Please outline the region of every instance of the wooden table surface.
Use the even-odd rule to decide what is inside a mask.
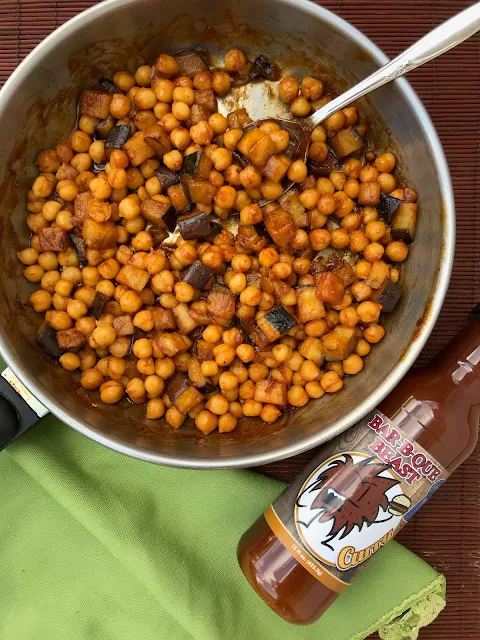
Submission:
[[[409,78],[430,113],[444,146],[452,175],[457,209],[457,251],[451,285],[440,319],[417,364],[424,364],[458,332],[471,308],[480,300],[480,227],[477,209],[480,198],[480,119],[479,114],[480,92],[480,43],[478,37],[474,37],[443,56],[410,74]],[[399,536],[402,542],[447,576],[448,600],[446,609],[435,622],[421,632],[420,640],[480,640],[480,448],[452,477]],[[435,26],[470,4],[469,0],[324,0],[320,4],[344,17],[371,38],[390,56],[394,56]],[[97,0],[0,0],[0,85],[32,48],[58,26],[79,12],[95,4]],[[284,481],[290,481],[316,452],[309,452],[256,470]]]

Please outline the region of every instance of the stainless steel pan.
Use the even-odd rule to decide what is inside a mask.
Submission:
[[[96,394],[88,394],[34,345],[35,330],[40,320],[26,304],[31,287],[21,276],[21,266],[16,260],[15,251],[28,240],[24,203],[35,172],[32,162],[38,150],[52,146],[72,129],[79,90],[93,84],[96,77],[154,60],[159,51],[173,51],[202,42],[216,54],[237,45],[252,56],[262,52],[288,70],[322,75],[340,92],[385,63],[387,57],[367,38],[340,18],[306,0],[225,0],[202,3],[191,0],[106,0],[68,22],[39,45],[16,70],[0,93],[0,267],[0,350],[11,370],[41,404],[79,432],[115,450],[150,462],[197,468],[244,467],[262,464],[300,453],[342,432],[376,405],[403,377],[415,360],[434,326],[448,285],[453,260],[455,224],[451,181],[441,145],[424,107],[405,79],[377,90],[361,106],[376,122],[377,147],[395,145],[402,171],[419,194],[421,210],[413,252],[401,272],[405,292],[401,305],[387,323],[387,335],[368,357],[368,365],[360,375],[350,379],[341,393],[312,402],[292,415],[285,413],[278,425],[265,425],[255,420],[248,421],[231,434],[214,434],[202,439],[193,428],[183,427],[179,431],[144,420],[144,409],[125,403],[110,407],[98,405]],[[267,88],[241,89],[224,107],[245,101],[254,119],[272,113],[271,93]],[[34,421],[35,415],[3,379],[0,394],[11,397],[17,406],[17,435]],[[0,408],[4,416],[13,411]]]

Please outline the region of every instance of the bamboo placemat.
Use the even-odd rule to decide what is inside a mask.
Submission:
[[[457,245],[453,276],[447,298],[438,323],[419,360],[420,365],[424,364],[457,333],[471,308],[480,300],[480,224],[477,220],[476,206],[480,198],[480,41],[476,36],[436,60],[410,74],[409,78],[432,117],[446,152],[454,185],[457,215]],[[422,640],[480,640],[480,447],[475,454],[454,474],[445,487],[422,509],[422,513],[400,534],[400,540],[447,576],[448,590],[447,608],[437,621],[421,632]],[[341,15],[369,36],[390,56],[394,56],[435,26],[472,3],[467,0],[323,0],[322,5]],[[0,86],[19,63],[37,44],[56,28],[78,13],[96,4],[96,0],[0,0]],[[289,481],[314,453],[309,453],[262,468],[262,472]]]

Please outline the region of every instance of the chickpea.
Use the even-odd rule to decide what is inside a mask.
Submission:
[[[309,360],[305,360],[302,364],[300,371],[300,374],[305,381],[312,381],[317,380],[320,376],[321,372],[319,367],[314,362]]]
[[[351,287],[351,291],[354,297],[357,302],[362,302],[369,299],[372,294],[372,288],[365,283],[361,282],[354,282]]]
[[[344,128],[346,119],[343,111],[338,111],[329,116],[325,121],[325,125],[327,129],[333,131],[337,131]]]
[[[223,139],[224,147],[231,151],[235,150],[240,139],[243,135],[243,129],[239,128],[231,129],[225,132]]]
[[[231,371],[226,371],[220,374],[218,383],[222,391],[230,391],[237,388],[239,383],[238,379]]]
[[[316,188],[312,188],[304,190],[301,194],[299,198],[302,204],[308,209],[314,209],[319,202],[320,197]]]
[[[51,307],[52,303],[52,296],[48,291],[38,290],[33,293],[29,296],[29,301],[33,308],[35,312],[40,313],[47,311]]]
[[[372,242],[376,242],[383,238],[387,230],[385,223],[382,221],[371,221],[366,224],[365,233]]]
[[[88,308],[86,304],[80,300],[73,299],[68,301],[66,310],[69,316],[75,320],[77,320],[84,316],[88,314]]]
[[[372,324],[364,330],[364,337],[370,344],[375,344],[382,340],[385,334],[385,329],[380,325],[376,324]]]
[[[129,397],[132,402],[136,404],[141,404],[145,401],[146,397],[146,392],[144,382],[141,378],[135,377],[130,379],[127,385],[125,390]]]
[[[233,361],[235,357],[236,353],[235,349],[231,345],[225,344],[220,344],[214,347],[213,351],[215,358],[215,362],[220,366],[229,366]]]
[[[382,192],[388,194],[392,192],[396,189],[396,181],[395,177],[388,173],[381,173],[378,177],[377,181],[379,184]]]
[[[216,270],[222,267],[224,263],[224,255],[223,250],[216,246],[209,246],[201,256],[202,263],[203,262],[212,269]]]
[[[320,383],[324,391],[328,393],[334,393],[338,391],[342,388],[344,384],[338,373],[335,371],[327,371],[322,377]]]
[[[246,276],[242,273],[235,273],[231,278],[228,284],[231,291],[236,295],[238,295],[246,288],[247,284]]]
[[[353,230],[350,234],[350,241],[349,246],[352,252],[357,253],[363,252],[369,245],[369,240],[366,235],[364,231],[360,230]]]
[[[163,270],[159,273],[155,274],[152,278],[151,283],[152,289],[155,293],[172,292],[174,285],[174,277],[171,271]]]
[[[155,365],[155,369],[156,375],[165,380],[172,376],[175,372],[175,363],[173,359],[168,357],[166,358],[161,358],[156,360]]]
[[[372,263],[377,261],[381,259],[385,251],[385,249],[380,243],[376,242],[372,242],[364,249],[363,254],[366,260]]]
[[[94,348],[107,348],[115,341],[116,337],[116,332],[114,328],[109,324],[102,323],[97,326],[91,335],[91,339],[95,344]]]
[[[349,198],[357,199],[359,194],[360,188],[359,182],[354,179],[350,178],[346,180],[344,185],[343,190]]]
[[[367,165],[362,168],[360,172],[360,182],[364,183],[369,182],[373,182],[377,181],[379,175],[379,171],[376,167],[371,165]]]
[[[222,331],[220,327],[216,325],[208,325],[204,330],[202,334],[202,338],[207,342],[211,344],[215,344],[220,342],[222,335]]]
[[[373,207],[368,206],[363,209],[361,216],[362,221],[364,225],[367,225],[369,222],[373,221],[378,220],[379,215],[377,209]]]
[[[375,166],[380,172],[384,173],[384,172],[388,173],[392,172],[395,167],[396,161],[395,156],[391,153],[384,153],[377,157],[375,161]]]
[[[305,385],[305,390],[309,398],[313,399],[317,399],[323,396],[325,392],[321,386],[320,382],[316,381],[308,381]]]
[[[54,185],[46,176],[42,175],[37,177],[32,186],[33,193],[35,197],[40,198],[45,198],[51,195],[54,189]]]
[[[244,415],[250,417],[254,417],[260,415],[263,408],[263,404],[255,400],[252,398],[248,399],[243,403],[242,408]]]
[[[212,432],[217,428],[218,418],[215,414],[208,410],[204,410],[200,411],[195,418],[195,425],[203,434],[207,435]]]
[[[313,101],[317,101],[323,96],[324,86],[322,81],[313,77],[307,76],[302,80],[301,89],[301,94],[307,99]]]
[[[263,422],[271,424],[277,421],[281,414],[281,410],[276,405],[270,404],[264,404],[260,413],[260,417]]]
[[[386,246],[385,251],[386,256],[393,262],[403,262],[407,258],[408,254],[408,246],[402,241],[392,241]]]
[[[35,249],[31,248],[26,248],[21,251],[17,252],[17,257],[24,265],[31,266],[36,264],[39,256],[39,252]]]
[[[68,202],[72,202],[75,199],[79,192],[79,188],[77,184],[72,180],[62,180],[57,183],[56,189],[59,196],[64,200]]]
[[[307,99],[303,97],[298,97],[293,100],[291,107],[291,112],[293,116],[300,117],[305,117],[309,115],[311,111],[311,106]]]
[[[240,302],[247,305],[252,307],[257,306],[260,302],[262,298],[262,291],[257,287],[253,285],[249,285],[241,292],[240,297]]]
[[[74,294],[75,299],[79,300],[85,303],[88,308],[92,308],[96,292],[93,287],[85,286],[77,288]]]
[[[331,236],[331,241],[330,243],[333,248],[338,249],[342,249],[347,247],[350,243],[350,238],[349,234],[347,230],[343,228],[332,229]],[[321,231],[320,229],[316,231]]]
[[[350,375],[354,375],[360,372],[363,368],[363,361],[361,357],[355,353],[353,353],[344,360],[342,364],[343,368],[345,374]]]
[[[205,146],[211,143],[214,133],[213,129],[207,121],[203,120],[190,128],[190,136],[194,143]],[[224,151],[228,152],[226,149],[222,151]],[[219,170],[217,166],[214,167]],[[211,159],[213,160],[213,156]]]
[[[86,133],[82,131],[78,130],[72,134],[71,139],[71,145],[73,149],[76,153],[83,153],[87,152],[92,142],[92,138]]]
[[[149,310],[142,310],[135,314],[133,321],[134,326],[137,327],[143,331],[147,332],[153,330],[154,326],[155,326],[152,312]]]
[[[400,278],[400,273],[398,269],[396,268],[392,268],[390,271],[390,280],[394,283],[398,283]]]
[[[103,383],[100,387],[100,398],[104,403],[109,404],[114,404],[120,401],[123,397],[125,392],[123,385],[119,382],[114,380],[110,380]]]
[[[74,371],[80,368],[81,362],[79,356],[74,353],[68,352],[60,355],[59,361],[63,368],[68,371]]]
[[[246,65],[247,61],[245,56],[241,50],[237,48],[235,48],[228,51],[225,55],[225,69],[231,72],[238,73]]]
[[[358,324],[359,319],[358,314],[356,308],[352,306],[349,306],[339,311],[339,318],[340,322],[343,326],[352,328]]]
[[[222,395],[218,393],[211,396],[206,403],[206,408],[214,414],[219,416],[224,414],[228,412],[229,404],[228,400]]]
[[[369,342],[363,338],[361,338],[357,343],[356,347],[355,348],[355,353],[360,356],[363,357],[367,355],[371,351],[371,347]]]
[[[83,371],[80,382],[82,387],[88,390],[95,390],[99,388],[104,382],[104,377],[98,369],[94,368],[90,368]]]
[[[46,291],[52,294],[54,293],[56,284],[61,278],[59,271],[49,271],[44,274],[41,280],[41,287]]]
[[[293,406],[297,407],[301,407],[306,405],[309,401],[309,397],[304,388],[298,385],[294,385],[288,390],[287,395],[288,403]]]
[[[378,318],[380,314],[381,309],[381,305],[375,302],[371,301],[366,301],[359,304],[357,308],[357,312],[361,322],[366,323],[375,322]]]
[[[230,90],[231,86],[231,81],[230,77],[227,72],[219,71],[215,71],[212,76],[212,87],[214,91],[217,95],[222,96],[226,94]]]

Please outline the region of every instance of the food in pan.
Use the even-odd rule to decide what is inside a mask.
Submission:
[[[101,401],[111,405],[127,397],[134,404],[145,403],[147,419],[164,419],[176,430],[190,417],[202,433],[233,431],[243,416],[258,416],[265,422],[274,423],[288,406],[302,407],[311,400],[340,391],[348,378],[362,371],[369,351],[384,337],[383,314],[393,312],[401,296],[399,264],[406,259],[416,231],[417,193],[397,181],[395,156],[387,150],[374,151],[366,143],[369,125],[352,106],[334,114],[314,130],[306,164],[301,158],[290,132],[271,119],[254,126],[245,108],[223,115],[218,111],[217,98],[248,82],[277,82],[281,71],[262,54],[250,63],[242,51],[233,48],[225,56],[224,69],[213,68],[206,51],[199,49],[159,55],[153,66],[140,66],[134,75],[122,70],[80,94],[78,125],[70,138],[37,154],[38,175],[29,191],[27,224],[32,233],[30,246],[18,252],[27,279],[38,286],[29,299],[39,318],[38,344],[86,389],[98,393]],[[299,120],[331,99],[320,78],[282,76],[277,90]]]

